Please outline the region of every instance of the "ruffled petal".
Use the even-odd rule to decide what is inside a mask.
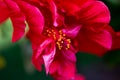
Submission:
[[[41,56],[40,52],[41,54],[43,50],[44,52],[45,47],[46,49],[48,45],[50,48],[49,44],[52,43],[52,39],[47,39],[43,40],[43,41],[39,46],[38,51],[36,55],[36,58],[40,58],[38,57]],[[52,47],[52,49],[53,49],[53,48]],[[43,55],[44,55],[44,54],[43,53]]]
[[[50,68],[50,73],[53,77],[55,80],[69,80],[74,78],[76,73],[76,69],[75,64],[74,62],[66,61],[66,59],[61,57],[62,56],[58,56],[62,59],[58,59],[57,61],[57,59],[52,62]],[[63,60],[64,60],[64,61],[63,62]]]
[[[50,73],[55,79],[56,80],[66,80],[73,79],[75,77],[76,73],[76,67],[75,63],[76,65],[76,60],[75,51],[71,48],[70,50],[66,50],[58,51],[57,52],[53,61],[50,66]]]
[[[34,55],[32,59],[32,61],[35,67],[39,70],[41,70],[41,66],[42,62],[39,62],[43,60],[45,65],[46,71],[47,74],[49,71],[49,66],[54,58],[56,47],[55,49],[55,45],[52,44],[54,44],[52,40],[50,39],[45,39],[39,46],[39,47],[36,51],[35,49],[36,52],[32,55]]]
[[[20,10],[18,6],[15,2],[7,0],[5,0],[5,2],[9,8],[10,16],[13,26],[13,31],[12,42],[14,42],[18,40],[24,35],[26,23],[25,25],[25,16],[24,15]]]
[[[25,29],[26,25],[24,19],[25,21],[25,18],[23,14],[24,13],[18,13],[17,15],[13,17],[11,15],[11,20],[13,23],[13,31],[12,42],[16,42],[18,40],[22,37],[23,37],[23,36],[25,33]]]
[[[28,22],[29,27],[29,31],[31,31],[39,35],[41,35],[41,34],[43,30],[44,24],[44,20],[43,16],[38,8],[34,6],[29,4],[29,3],[22,1],[18,0],[20,1],[16,1],[19,6],[24,13],[26,17],[26,21]]]
[[[46,49],[46,54],[43,55],[44,64],[45,64],[46,73],[48,74],[49,70],[51,64],[54,59],[55,54],[56,52],[56,48],[54,43],[51,44],[51,42]]]
[[[60,1],[56,0],[55,2],[58,8],[67,13],[68,14],[72,14],[80,9],[78,5],[77,5],[72,1],[64,0],[66,1],[58,0]],[[66,7],[66,5],[67,5],[67,6]]]
[[[88,2],[82,6],[79,8],[81,8],[80,11],[78,11],[76,15],[78,19],[79,19],[81,23],[84,23],[84,25],[91,25],[95,23],[101,23],[99,24],[104,23],[109,23],[110,21],[110,13],[107,6],[102,2],[100,1],[90,1]]]
[[[72,15],[77,11],[79,11],[81,6],[90,1],[90,2],[93,1],[98,1],[96,0],[74,0],[68,1],[70,0],[54,0],[55,4],[56,2],[57,7],[64,11],[65,12],[67,12],[67,14],[72,14]],[[67,5],[67,6],[66,7],[66,5]]]
[[[89,29],[90,30],[81,30],[79,36],[77,37],[78,41],[77,42],[77,46],[79,47],[79,51],[84,52],[85,52],[97,55],[97,56],[101,56],[107,51],[111,49],[112,43],[112,37],[110,33],[106,30],[104,30],[97,32],[95,30],[95,32]]]
[[[112,41],[112,37],[110,33],[108,31],[104,30],[102,32],[97,34],[93,35],[90,36],[91,40],[92,40],[104,47],[108,49],[111,49]]]
[[[58,60],[54,60],[51,64],[50,66],[49,73],[52,74],[57,75],[56,71],[58,70],[59,66],[60,65]]]
[[[65,59],[66,58],[68,60],[73,61],[71,62],[76,62],[76,58],[75,53],[76,55],[76,50],[71,46],[68,50],[64,49],[61,50],[61,52]]]
[[[32,62],[35,67],[38,71],[41,71],[42,69],[42,64],[44,64],[44,63],[42,58],[36,59],[37,50],[33,50],[32,58]]]
[[[109,31],[112,37],[112,49],[110,50],[113,50],[120,49],[120,32],[115,32],[113,28],[109,25],[104,28],[108,31]]]
[[[71,38],[75,38],[78,34],[80,30],[81,26],[80,25],[76,25],[78,26],[72,27],[65,29],[61,30],[63,31],[63,33],[67,34],[65,35]]]
[[[27,36],[27,37],[30,41],[32,45],[32,49],[35,50],[39,48],[39,46],[43,41],[44,39],[45,41],[45,36],[37,34],[33,31],[34,32],[30,31],[29,31],[26,36]]]
[[[9,12],[7,5],[2,1],[0,1],[0,23],[4,22],[9,16],[10,13]]]
[[[48,0],[50,7],[50,9],[52,13],[53,21],[53,25],[57,27],[58,26],[57,19],[58,15],[57,12],[57,8],[54,2],[52,1],[54,0]]]

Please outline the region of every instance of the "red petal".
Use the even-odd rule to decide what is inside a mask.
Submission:
[[[42,58],[36,59],[37,50],[34,50],[33,53],[32,58],[32,62],[35,67],[38,71],[41,71],[42,69],[41,65],[43,64],[43,59]]]
[[[74,38],[77,36],[81,27],[82,26],[78,25],[76,26],[68,28],[67,26],[67,29],[63,29],[62,31],[66,34],[67,37]]]
[[[45,48],[48,50],[46,50],[46,54],[43,55],[44,65],[45,63],[46,72],[48,75],[49,69],[51,64],[54,59],[54,58],[56,51],[55,44],[52,43],[50,49]]]
[[[80,51],[89,53],[94,54],[100,56],[101,56],[107,51],[111,49],[112,43],[112,37],[108,31],[104,30],[103,30],[99,32],[94,31],[90,30],[86,30],[85,32],[85,30],[81,30],[79,36],[78,37],[78,41],[79,45],[78,43],[79,49]]]
[[[25,18],[23,14],[22,13],[18,13],[16,16],[12,17],[11,18],[11,19],[13,23],[13,33],[12,42],[16,42],[18,40],[22,37],[23,37],[23,36],[25,32],[25,27],[26,25],[24,19],[25,21]]]
[[[24,35],[26,23],[25,25],[25,18],[23,14],[20,10],[18,6],[15,2],[11,1],[5,0],[6,3],[9,8],[10,16],[13,26],[13,33],[12,42],[14,42],[18,40]]]
[[[53,20],[53,24],[54,26],[58,26],[57,20],[56,22],[58,16],[57,12],[57,8],[55,4],[52,0],[49,1],[50,7],[50,9],[52,13]]]
[[[70,48],[68,50],[64,49],[61,50],[61,54],[65,57],[64,58],[73,62],[76,62],[76,56],[75,55],[76,51]]]
[[[56,4],[58,7],[59,8],[64,9],[62,10],[66,10],[64,11],[68,13],[66,14],[75,14],[73,13],[77,11],[81,9],[79,8],[86,3],[90,1],[97,1],[95,0],[70,0],[72,1],[66,0],[54,0]],[[66,7],[66,5],[67,5],[67,6]]]
[[[56,80],[68,80],[73,78],[74,76],[75,78],[76,71],[76,67],[75,63],[76,63],[75,53],[71,53],[71,51],[69,55],[69,53],[66,54],[65,52],[65,54],[58,50],[53,61],[50,66],[50,73],[55,79]],[[73,59],[70,59],[71,58]]]
[[[107,7],[103,2],[99,1],[90,1],[92,2],[88,2],[81,7],[80,6],[81,10],[78,12],[77,17],[80,21],[86,25],[88,25],[96,23],[109,23],[110,21],[110,13]]]
[[[29,3],[22,1],[18,0],[20,1],[17,1],[17,3],[22,10],[26,16],[26,20],[28,23],[30,31],[35,32],[33,33],[40,34],[41,35],[44,25],[44,19],[40,11],[37,7],[34,6],[29,4]]]
[[[120,32],[115,32],[112,27],[108,25],[108,26],[105,27],[105,29],[109,31],[111,33],[112,39],[112,50],[120,49]]]
[[[49,73],[52,74],[56,73],[57,69],[58,70],[60,63],[59,65],[59,60],[54,60],[51,64],[50,66]]]
[[[51,70],[50,74],[54,77],[52,78],[55,78],[55,80],[69,80],[74,78],[75,76],[76,68],[75,67],[75,63],[74,63],[67,61],[63,58],[61,56],[61,59],[58,59],[57,61],[57,59],[53,61],[50,67],[50,72]],[[65,60],[63,62],[62,58],[63,59]],[[53,69],[54,68],[56,69]]]
[[[31,41],[32,45],[32,49],[35,50],[39,48],[39,46],[45,38],[43,35],[36,34],[33,30],[33,32],[31,31],[30,30],[27,34],[27,38]]]
[[[32,55],[34,55],[32,59],[33,63],[38,70],[42,69],[41,68],[41,66],[42,62],[39,62],[43,59],[45,64],[46,72],[47,74],[49,71],[49,67],[51,63],[54,58],[55,52],[56,52],[55,49],[56,51],[55,45],[52,44],[54,44],[51,39],[47,39],[45,40],[40,44],[38,50],[37,48],[37,52],[35,49],[35,53]]]
[[[4,1],[0,1],[0,23],[4,22],[9,16],[9,11],[5,3],[2,2]]]

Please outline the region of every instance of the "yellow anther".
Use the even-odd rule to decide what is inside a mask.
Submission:
[[[66,40],[70,43],[71,43],[71,40],[69,39]]]
[[[50,34],[47,35],[50,36]]]
[[[56,42],[56,44],[59,44],[59,42]]]
[[[59,50],[63,49],[62,48],[62,46],[58,46]]]
[[[59,35],[60,39],[62,39],[64,37],[61,35]]]
[[[56,35],[54,33],[53,38],[56,39]]]
[[[49,32],[49,30],[46,30],[46,32]]]
[[[70,44],[67,44],[67,48],[70,48]]]
[[[51,31],[47,32],[50,33],[51,33]]]
[[[53,32],[54,32],[53,28],[52,31]]]
[[[59,38],[58,41],[61,41],[61,38]]]
[[[53,38],[56,39],[56,37]]]
[[[59,33],[62,34],[62,30],[59,30]]]
[[[62,48],[58,47],[59,50],[62,50],[60,49]]]
[[[60,48],[62,48],[61,44],[59,47]]]
[[[62,40],[61,43],[64,43]]]
[[[56,34],[56,32],[53,32],[53,34]]]
[[[66,36],[66,34],[63,34],[63,36]]]
[[[70,48],[71,39],[70,41],[70,39],[66,37],[66,33],[65,35],[62,30],[57,31],[56,29],[47,29],[45,35],[46,35],[53,38],[55,40],[57,48],[60,50],[63,48],[67,50]]]

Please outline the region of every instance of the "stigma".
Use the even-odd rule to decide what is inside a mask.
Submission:
[[[56,45],[59,50],[66,49],[67,51],[70,47],[71,41],[72,40],[68,38],[65,33],[64,34],[62,30],[52,29],[47,29],[44,34],[49,37],[53,39],[55,41]]]

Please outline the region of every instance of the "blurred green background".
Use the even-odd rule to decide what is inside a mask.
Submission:
[[[1,25],[0,26],[0,80],[53,80],[48,74],[46,77],[46,74],[44,70],[44,68],[42,72],[38,72],[33,66],[31,62],[31,57],[32,53],[31,46],[30,42],[26,39],[24,38],[19,41],[15,43],[12,43],[11,41],[12,29],[10,20],[7,20],[6,22]],[[83,74],[86,78],[86,80],[120,80],[120,50],[116,50],[108,52],[101,58],[100,58],[96,56],[84,53],[79,52],[76,56],[77,56],[77,68],[79,73]],[[120,31],[120,0],[103,0],[108,7],[109,7],[111,14],[111,25],[115,30],[116,31]]]

